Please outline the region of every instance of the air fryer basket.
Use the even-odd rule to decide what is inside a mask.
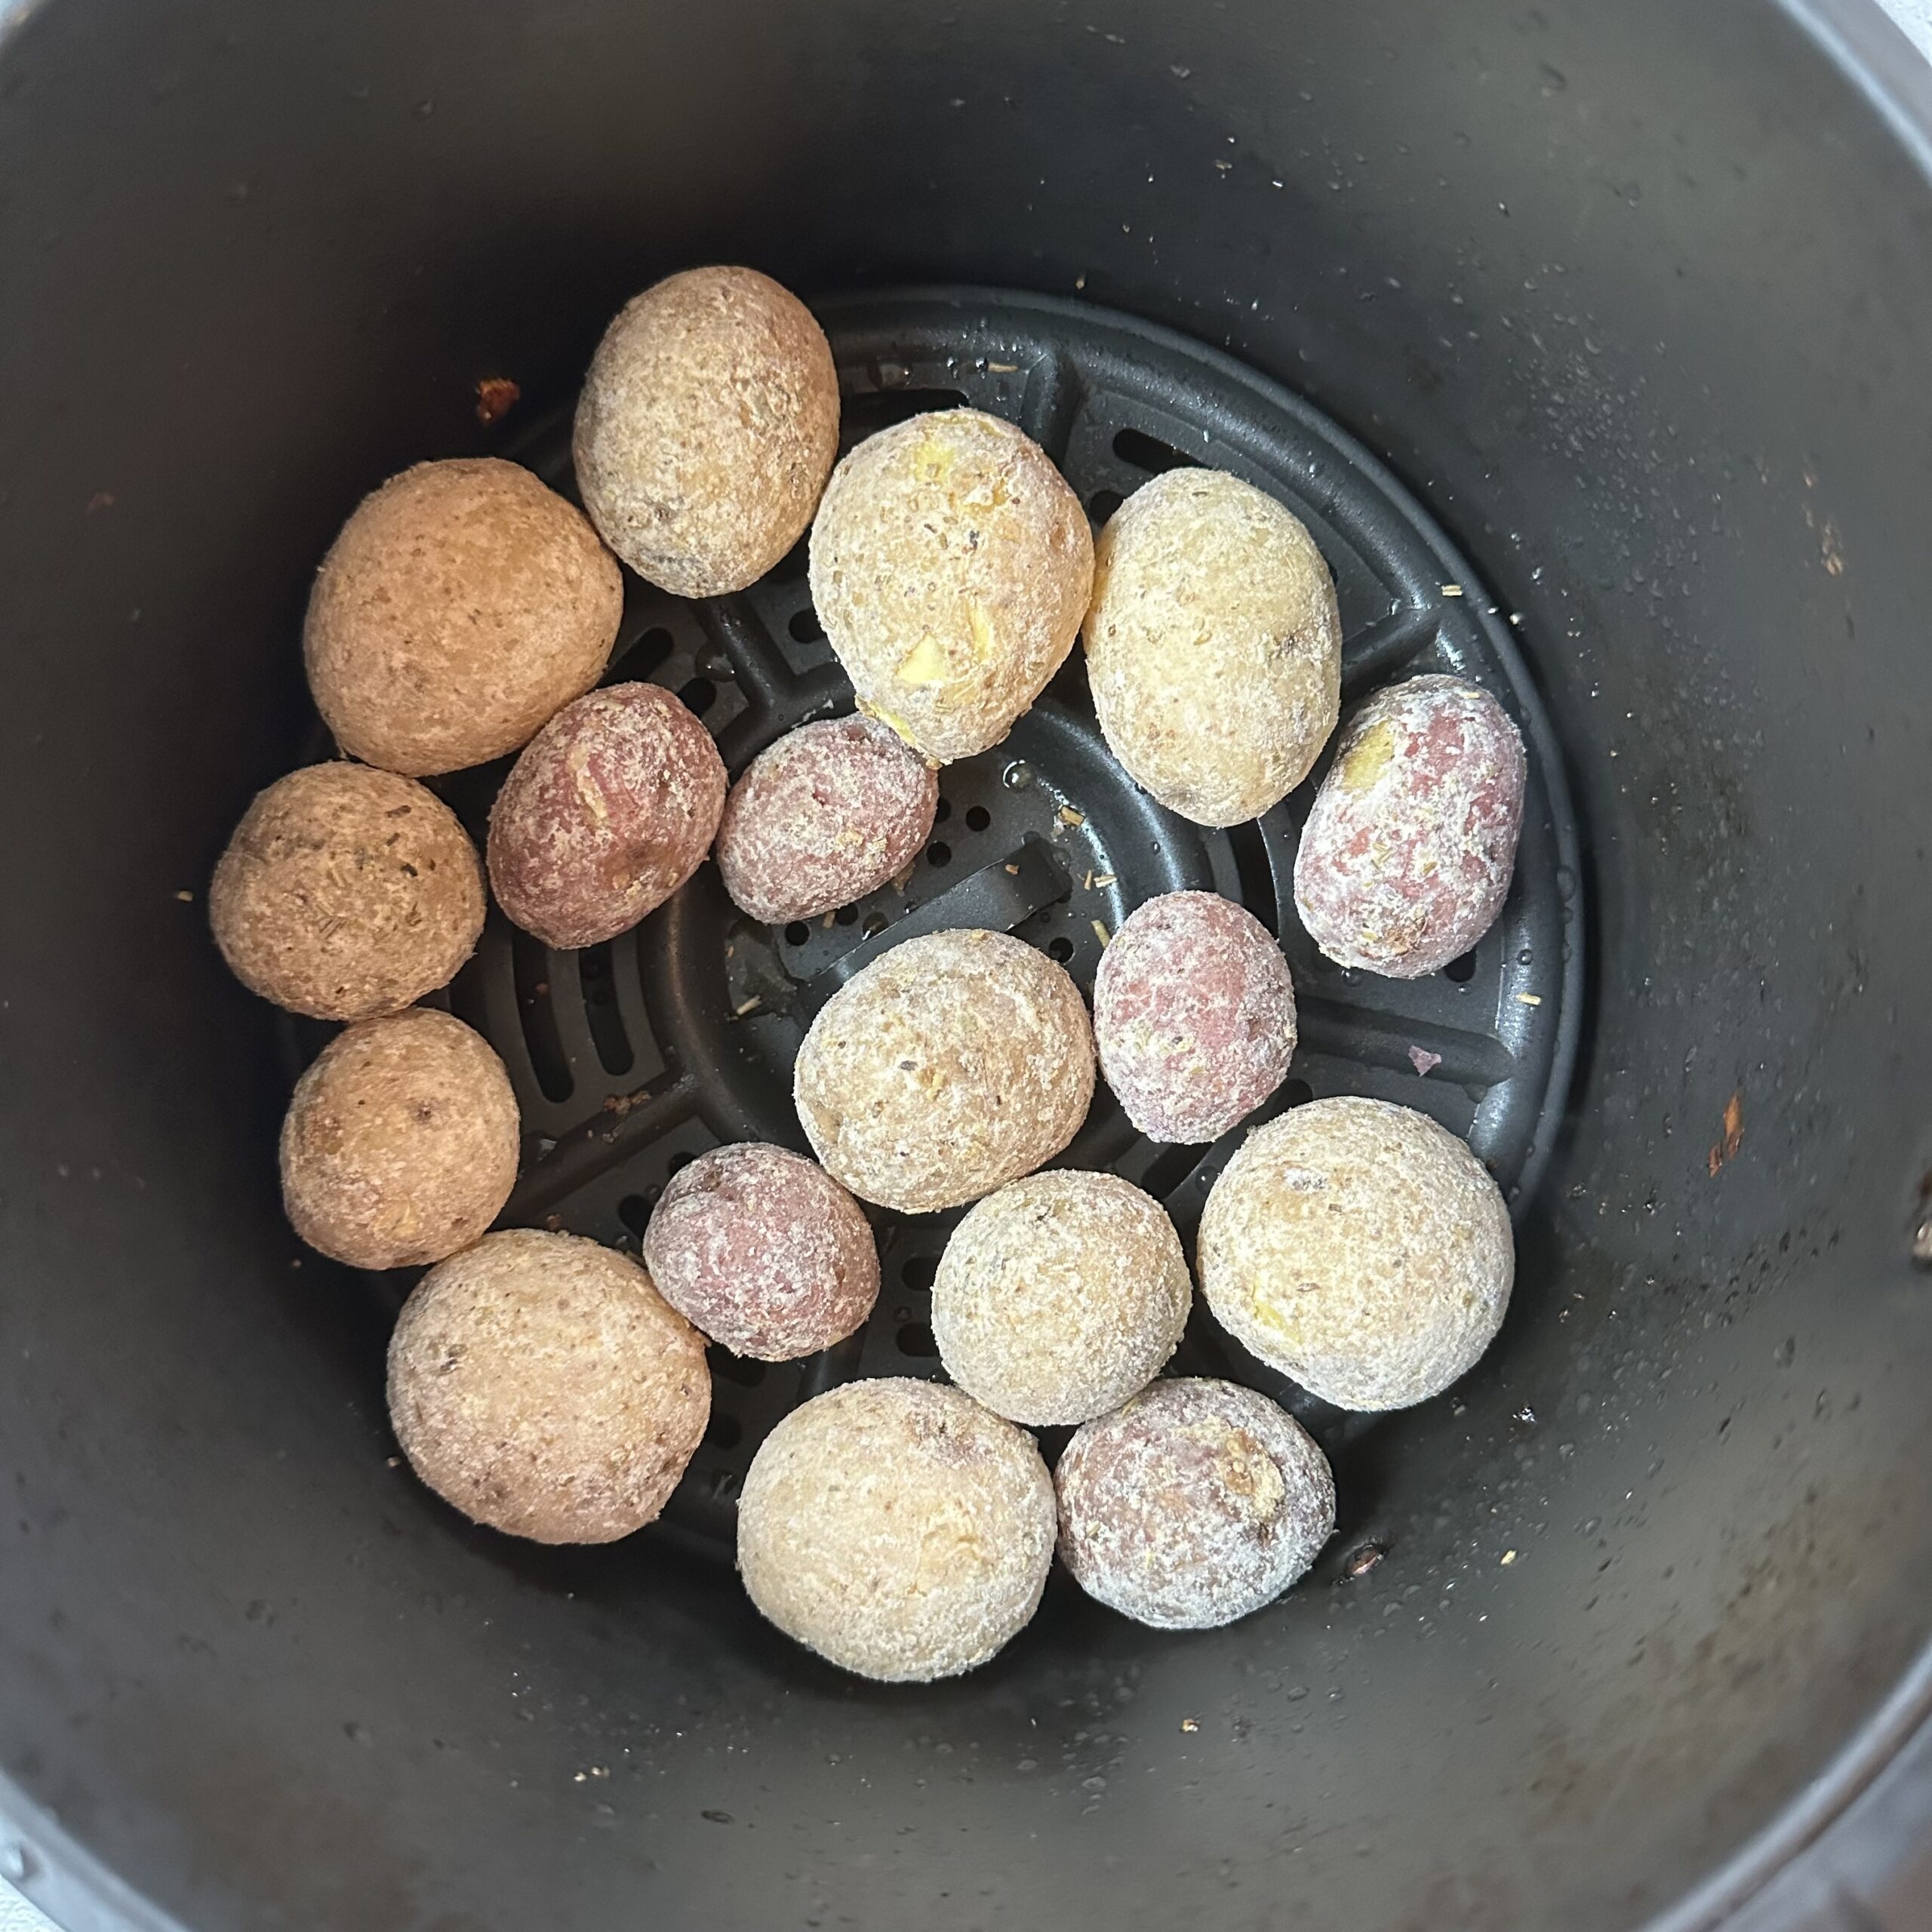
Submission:
[[[1909,1261],[1931,1172],[1932,103],[1881,95],[1863,9],[1801,21],[1770,1],[351,0],[265,11],[239,0],[49,0],[0,18],[0,672],[8,891],[0,905],[0,1440],[14,1500],[0,1568],[0,1867],[76,1926],[422,1932],[664,1927],[1166,1925],[1617,1932],[1714,1924],[1918,1926],[1931,1792],[1925,1641],[1929,1287]],[[633,940],[546,956],[494,926],[451,1001],[509,1050],[533,1131],[516,1217],[631,1241],[671,1162],[719,1137],[795,1134],[783,1101],[788,1049],[814,1001],[873,949],[938,918],[1011,925],[1090,976],[1100,941],[1139,897],[1208,881],[1281,932],[1304,998],[1304,1051],[1283,1101],[1368,1090],[1436,1108],[1512,1191],[1520,1287],[1503,1337],[1449,1396],[1365,1423],[1301,1405],[1332,1447],[1343,1483],[1343,1532],[1311,1579],[1278,1607],[1218,1633],[1160,1636],[1103,1611],[1063,1581],[1035,1626],[980,1672],[921,1690],[838,1676],[775,1638],[721,1561],[737,1477],[759,1432],[808,1386],[840,1374],[923,1371],[934,1220],[883,1223],[888,1286],[872,1327],[800,1373],[720,1380],[718,1420],[672,1521],[609,1549],[546,1551],[456,1520],[395,1463],[379,1383],[393,1283],[369,1286],[304,1253],[283,1225],[272,1146],[293,1059],[315,1044],[227,980],[206,937],[202,894],[214,853],[252,790],[314,753],[294,644],[309,571],[362,490],[422,456],[491,450],[567,480],[562,423],[591,344],[621,300],[670,268],[746,260],[818,301],[838,352],[852,430],[963,395],[1041,434],[1097,515],[1151,470],[1204,460],[1282,494],[1311,520],[1340,577],[1355,688],[1453,666],[1488,683],[1525,724],[1536,776],[1518,881],[1503,923],[1453,975],[1404,987],[1325,970],[1295,929],[1284,867],[1305,792],[1258,827],[1204,835],[1151,808],[1099,756],[1076,666],[1006,747],[948,773],[949,816],[904,893],[807,928],[737,924],[704,876]],[[638,587],[619,672],[657,677],[702,706],[734,765],[843,688],[815,632],[797,558],[741,599],[678,605]],[[1074,1155],[1143,1174],[1188,1218],[1213,1155],[1138,1143],[1103,1107]],[[524,399],[500,422],[478,420],[476,385],[508,377]],[[1204,1323],[1197,1364],[1261,1378]]]

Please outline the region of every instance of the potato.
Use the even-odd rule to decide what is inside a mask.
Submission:
[[[1090,1024],[1078,992],[1063,969],[1022,941],[1003,933],[977,930],[942,932],[905,941],[861,971],[817,1014],[795,1064],[795,1099],[808,1138],[826,1169],[860,1198],[909,1214],[931,1211],[971,1201],[1038,1168],[1066,1146],[1084,1118],[1093,1096],[1094,1057]]]
[[[969,756],[1000,742],[1067,657],[1086,605],[1094,571],[1091,535],[1080,503],[1043,451],[1011,423],[964,409],[915,417],[862,441],[835,469],[811,532],[810,582],[819,619],[865,710],[888,724],[918,751],[942,763]]]
[[[1495,1182],[1463,1142],[1420,1112],[1361,1097],[1308,1102],[1255,1130],[1214,1185],[1201,1222],[1197,1255],[1201,1291],[1215,1317],[1249,1350],[1318,1397],[1345,1408],[1377,1411],[1411,1406],[1444,1389],[1475,1364],[1497,1331],[1509,1303],[1515,1264],[1510,1217]]]
[[[1098,543],[1093,595],[1082,629],[1093,698],[1106,740],[1130,775],[1162,804],[1199,824],[1225,827],[1260,816],[1306,777],[1334,728],[1339,709],[1341,628],[1334,581],[1309,532],[1289,511],[1261,491],[1224,472],[1187,467],[1168,472],[1143,486],[1110,518]]]
[[[446,1501],[478,1523],[544,1543],[606,1543],[630,1534],[658,1516],[702,1439],[709,1416],[712,1386],[702,1337],[662,1300],[645,1269],[624,1255],[570,1235],[519,1229],[496,1232],[430,1270],[414,1290],[396,1322],[388,1355],[388,1403],[396,1437],[417,1476]]]
[[[882,886],[913,862],[932,832],[938,800],[937,774],[888,727],[861,716],[808,723],[780,739],[754,760],[728,796],[715,851],[729,897],[751,917],[774,924],[812,918],[855,901]]]
[[[900,1377],[848,1383],[816,1397],[784,1417],[757,1451],[738,1506],[737,1564],[753,1604],[779,1629],[841,1668],[885,1682],[925,1682],[959,1674],[989,1660],[1029,1620],[1041,1597],[1054,1549],[1057,1516],[1052,1481],[1032,1438],[952,1388]]]
[[[520,748],[559,707],[595,685],[604,671],[619,628],[623,596],[620,572],[581,513],[522,467],[493,458],[423,463],[389,480],[358,506],[328,552],[311,594],[304,631],[305,665],[318,707],[343,750],[363,761],[415,777],[469,768]]]
[[[213,936],[230,968],[252,991],[284,1008],[321,1019],[353,1021],[398,1011],[449,982],[475,949],[485,907],[481,871],[474,847],[452,811],[414,780],[342,761],[300,768],[266,789],[254,800],[217,863],[209,893]]]
[[[718,826],[726,792],[725,769],[709,733],[677,697],[656,685],[630,682],[596,691],[565,708],[530,743],[512,768],[492,808],[486,847],[489,876],[500,904],[511,921],[559,950],[594,945],[629,929],[670,896],[703,863]]]
[[[1029,1426],[1081,1423],[1108,1411],[1146,1386],[1175,1351],[1192,1300],[1192,1281],[1174,1227],[1161,1205],[1133,1183],[1109,1173],[1055,1171],[1025,1177],[1000,1189],[970,1211],[949,1238],[933,1287],[931,1324],[943,1366],[956,1385],[997,1414]]]
[[[820,1167],[785,1148],[761,1143],[734,1143],[711,1149],[673,1174],[651,1217],[642,1242],[645,1261],[664,1298],[708,1337],[737,1354],[768,1361],[791,1361],[829,1347],[862,1327],[876,1301],[881,1281],[876,1243],[869,1223],[854,1198]]]
[[[1157,1381],[1118,1410],[1078,1429],[1061,1457],[1056,1472],[1063,1560],[1088,1594],[1140,1623],[1164,1629],[1214,1629],[1244,1617],[1272,1601],[1305,1573],[1334,1530],[1336,1497],[1332,1472],[1320,1448],[1296,1421],[1262,1395],[1226,1381],[1185,1378]]]
[[[1480,688],[1452,677],[1429,675],[1377,693],[1349,721],[1304,826],[1294,867],[1294,900],[1305,926],[1324,953],[1341,964],[1406,980],[1437,971],[1475,946],[1499,915],[1511,882],[1522,815],[1527,765],[1521,734],[1497,701]]]
[[[587,511],[606,543],[641,576],[678,595],[696,598],[739,591],[766,573],[789,552],[809,524],[837,454],[840,403],[837,376],[826,338],[808,309],[778,283],[748,268],[705,267],[672,275],[632,300],[610,325],[593,358],[578,405],[574,432],[575,472]]]
[[[1272,934],[1246,909],[1211,892],[1186,891],[1162,894],[1135,908],[1104,952],[1094,983],[1094,1029],[1102,1074],[1135,1128],[1157,1142],[1198,1143],[1217,1140],[1275,1093],[1287,1073],[1298,1033],[1289,967]]]
[[[383,1269],[438,1262],[479,1239],[503,1208],[517,1177],[520,1113],[503,1062],[481,1036],[448,1013],[417,1008],[352,1025],[333,1040],[298,1081],[281,1129],[279,1161],[285,1208],[298,1235],[322,1254],[357,1269]]]

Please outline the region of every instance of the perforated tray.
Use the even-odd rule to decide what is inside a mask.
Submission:
[[[1424,1109],[1469,1141],[1517,1207],[1534,1187],[1559,1119],[1581,1017],[1583,937],[1576,838],[1553,738],[1506,620],[1417,503],[1353,440],[1294,395],[1215,352],[1143,322],[1050,297],[944,288],[836,300],[819,305],[841,374],[845,447],[909,414],[966,404],[1017,421],[1053,455],[1098,525],[1152,473],[1195,463],[1229,470],[1278,497],[1309,526],[1336,577],[1344,627],[1344,706],[1392,678],[1442,670],[1485,685],[1518,721],[1529,748],[1529,789],[1515,881],[1501,919],[1475,949],[1437,976],[1404,983],[1342,970],[1320,957],[1296,918],[1291,881],[1298,831],[1321,771],[1263,820],[1222,832],[1192,826],[1140,792],[1109,755],[1094,719],[1079,651],[1002,746],[944,769],[935,835],[911,878],[823,921],[769,929],[737,912],[709,864],[666,906],[618,940],[575,953],[552,952],[493,912],[477,955],[451,989],[448,1003],[503,1054],[523,1109],[526,1160],[504,1223],[557,1226],[633,1251],[669,1173],[713,1144],[753,1137],[806,1148],[789,1097],[790,1064],[812,1014],[858,966],[915,933],[972,925],[1009,929],[1062,961],[1088,995],[1104,940],[1145,898],[1178,888],[1210,888],[1243,903],[1281,938],[1297,986],[1301,1040],[1289,1081],[1256,1120],[1314,1096],[1361,1093]],[[745,594],[691,603],[627,577],[625,618],[607,681],[649,678],[675,689],[713,732],[734,778],[757,752],[803,721],[852,708],[852,695],[811,608],[804,544]],[[798,1364],[761,1365],[715,1349],[712,1424],[666,1519],[703,1540],[729,1543],[737,1491],[757,1442],[789,1407],[836,1381],[863,1374],[938,1374],[927,1292],[955,1214],[906,1217],[875,1211],[885,1285],[869,1326],[841,1346]],[[1133,1131],[1104,1088],[1063,1164],[1112,1168],[1164,1198],[1189,1246],[1208,1186],[1252,1121],[1208,1150],[1155,1146]],[[1278,1396],[1331,1444],[1355,1426],[1247,1356],[1198,1309],[1175,1367],[1235,1376]],[[537,423],[504,451],[573,497],[568,406]],[[438,785],[480,839],[506,761]],[[374,1277],[378,1293],[397,1306],[413,1275]]]

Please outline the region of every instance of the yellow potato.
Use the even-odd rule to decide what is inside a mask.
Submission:
[[[1260,491],[1224,472],[1188,468],[1167,472],[1143,487],[1109,521],[1097,547],[1094,592],[1083,630],[1093,700],[1109,746],[1133,778],[1163,804],[1197,823],[1223,827],[1260,817],[1305,778],[1334,728],[1339,713],[1341,628],[1334,581],[1309,532],[1291,512]]]
[[[999,743],[1067,658],[1087,604],[1093,573],[1092,538],[1080,503],[1043,451],[1012,424],[974,411],[958,410],[912,417],[860,443],[834,471],[811,533],[810,581],[818,617],[866,711],[890,725],[918,750],[943,764]]]

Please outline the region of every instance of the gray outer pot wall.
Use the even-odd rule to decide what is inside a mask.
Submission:
[[[1851,1932],[1877,1925],[1890,1932],[1920,1932],[1932,1922],[1926,1848],[1932,1841],[1932,1731],[1925,1727],[1932,1670],[1923,1660],[1901,1683],[1882,1712],[1865,1724],[1832,1765],[1691,1898],[1652,1918],[1660,1932],[1697,1932],[1727,1923],[1743,1932]],[[142,1903],[11,1782],[0,1801],[25,1849],[26,1888],[74,1932],[176,1932],[175,1922]],[[1861,0],[1821,1],[1792,11],[1860,83],[1923,174],[1932,178],[1932,88],[1894,30]],[[331,1841],[346,1874],[357,1865],[359,1847],[352,1832],[339,1832],[330,1841],[325,1826],[286,1812],[280,1815],[291,1834],[309,1830],[300,1855],[312,1858],[320,1842]],[[407,1522],[398,1535],[401,1562],[412,1562],[424,1546],[450,1531],[407,1500],[398,1509]],[[1472,528],[1466,537],[1481,567],[1509,571],[1500,532]],[[1482,1923],[1482,1902],[1459,1890],[1445,1899],[1438,1924]],[[1345,395],[1331,398],[1334,406],[1365,434],[1377,431],[1373,405]],[[304,1315],[321,1333],[318,1355],[334,1348],[338,1359],[355,1351],[335,1336],[327,1317]],[[205,1817],[228,1797],[245,1807],[252,1794],[239,1782],[229,1792],[198,1795]],[[237,1651],[260,1669],[260,1651],[248,1651],[239,1606],[224,1606],[238,1634]],[[1863,1210],[1876,1214],[1873,1201],[1888,1199],[1890,1174],[1860,1194]],[[334,1910],[345,1914],[360,1906],[364,1897],[346,1881]],[[377,1880],[396,1868],[394,1844],[372,1846],[371,1865],[389,1860]],[[386,1599],[365,1611],[367,1629],[378,1632],[389,1607]],[[717,1847],[720,1876],[728,1883],[734,1847]],[[817,1682],[801,1678],[787,1687],[800,1697],[820,1693]],[[303,1426],[325,1426],[320,1401],[300,1419]],[[696,1631],[710,1607],[701,1601],[688,1617]],[[738,1640],[743,1633],[728,1628],[715,1634],[721,1645]],[[166,1855],[151,1839],[142,1848],[151,1862]],[[265,745],[261,762],[272,770],[279,749]],[[380,1508],[373,1484],[366,1501],[372,1521]],[[1774,1679],[1771,1694],[1792,1694],[1792,1684]],[[1055,1906],[1061,1922],[1077,1922],[1078,1914]],[[377,209],[353,211],[362,221],[380,220]],[[1264,1922],[1265,1906],[1253,1904],[1253,1922]],[[157,90],[171,84],[163,72],[152,77]],[[194,1633],[184,1626],[180,1641],[191,1643]],[[1519,1898],[1512,1909],[1519,1920],[1525,1907]],[[1781,1322],[1761,1340],[1775,1341]],[[1334,383],[1320,370],[1311,381]],[[328,423],[318,420],[317,436],[327,434]],[[1400,441],[1395,431],[1383,428],[1388,441]],[[11,19],[17,25],[27,10],[17,8]],[[71,485],[75,475],[63,473],[61,487]],[[366,1897],[381,1900],[380,1882]],[[459,1921],[465,1932],[475,1921],[466,1916]],[[1201,1894],[1203,1919],[1213,1917]],[[205,1873],[195,1881],[220,1886]],[[244,679],[245,693],[260,694]],[[603,1617],[602,1604],[586,1615]],[[828,1771],[828,1790],[838,1781]],[[257,1112],[268,1118],[266,1100]]]

